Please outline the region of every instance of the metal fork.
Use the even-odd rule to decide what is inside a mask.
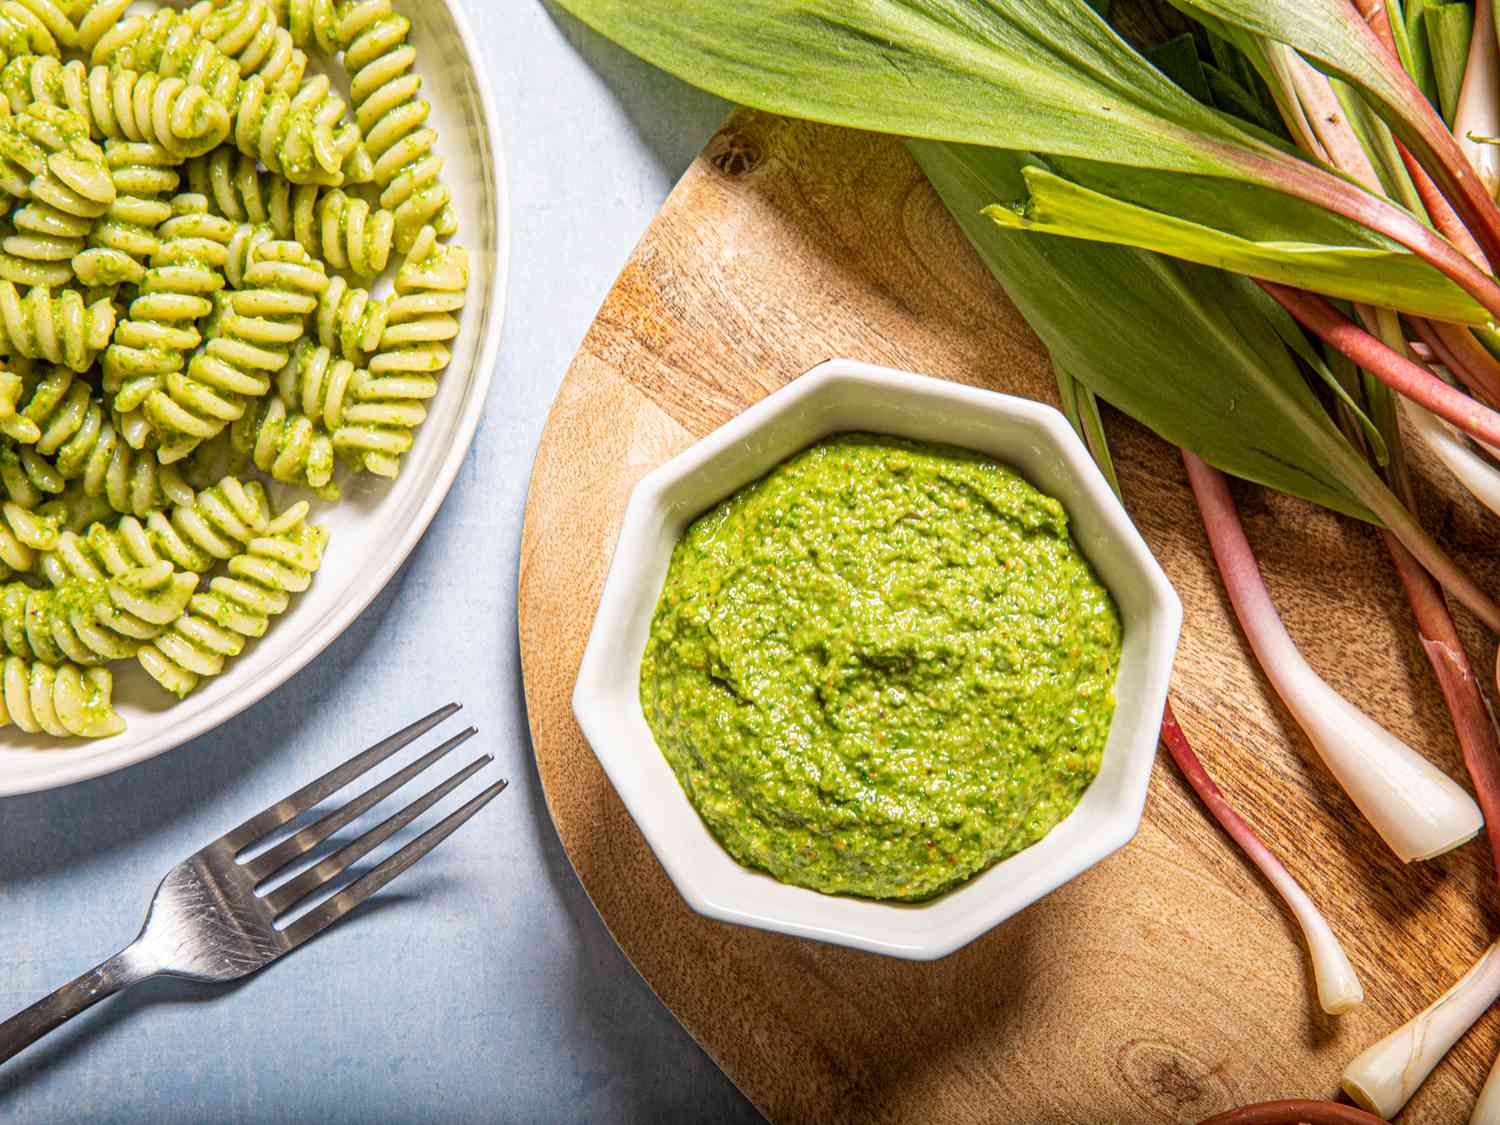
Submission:
[[[236,857],[459,711],[457,703],[447,705],[384,740],[240,825],[174,867],[159,885],[139,936],[125,949],[0,1025],[0,1063],[9,1059],[47,1033],[104,998],[154,975],[169,975],[222,983],[249,975],[315,936],[417,861],[508,786],[505,779],[495,783],[336,894],[280,929],[275,924],[303,901],[327,888],[330,882],[493,760],[486,753],[396,814],[287,881],[261,894],[257,889],[478,732],[469,727],[347,804],[243,863]]]

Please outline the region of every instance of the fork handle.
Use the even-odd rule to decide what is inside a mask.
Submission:
[[[158,972],[158,967],[136,943],[117,954],[0,1024],[0,1064],[5,1062],[54,1029],[99,1001]]]

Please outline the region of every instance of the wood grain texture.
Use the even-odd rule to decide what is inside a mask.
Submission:
[[[569,712],[569,698],[629,490],[643,473],[793,377],[831,356],[847,356],[1054,401],[1046,355],[895,141],[739,111],[685,176],[627,264],[567,374],[536,456],[522,545],[519,631],[537,767],[566,852],[612,933],[656,993],[768,1117],[780,1122],[1190,1122],[1248,1100],[1334,1094],[1345,1061],[1440,993],[1475,960],[1495,927],[1492,868],[1480,843],[1432,863],[1403,868],[1359,818],[1254,667],[1219,584],[1179,461],[1169,447],[1117,414],[1108,419],[1128,506],[1185,602],[1186,624],[1173,687],[1180,718],[1212,774],[1324,908],[1363,977],[1368,1002],[1337,1020],[1318,1011],[1298,935],[1271,892],[1202,812],[1164,754],[1155,768],[1145,822],[1129,847],[955,955],[919,965],[707,921],[684,906],[607,781]],[[1457,748],[1395,577],[1370,529],[1245,485],[1235,490],[1277,602],[1311,663],[1405,739],[1462,778]],[[1500,1041],[1500,1019],[1487,1016],[1406,1109],[1408,1123],[1462,1122]],[[1491,521],[1452,498],[1439,470],[1424,465],[1428,519],[1492,590],[1500,588]],[[1471,651],[1487,666],[1494,647],[1463,620]]]

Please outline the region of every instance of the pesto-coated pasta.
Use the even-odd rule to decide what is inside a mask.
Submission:
[[[204,88],[176,76],[168,77],[101,65],[89,68],[78,59],[65,63],[47,56],[22,56],[11,60],[0,72],[0,89],[13,113],[34,102],[68,109],[87,122],[92,139],[149,142],[170,151],[179,161],[212,150],[228,136],[230,125],[229,111]]]
[[[36,426],[23,418],[18,414],[26,387],[22,375],[17,371],[0,369],[0,434],[15,441],[36,441]]]
[[[263,636],[272,618],[286,611],[291,595],[306,590],[321,562],[326,536],[322,529],[306,522],[307,504],[301,501],[272,522],[243,551],[229,560],[226,574],[212,579],[205,591],[192,597],[189,610],[152,643],[139,648],[140,665],[164,688],[182,697],[194,690],[201,678],[220,674],[227,659],[239,654],[247,638]]]
[[[225,286],[224,267],[235,224],[209,214],[206,199],[189,194],[176,197],[172,202],[173,216],[158,228],[159,245],[139,289],[103,358],[103,389],[114,394],[113,409],[122,415],[135,414],[150,395],[159,390],[165,377],[184,369],[187,353],[201,342],[197,322],[214,311],[213,297]],[[149,433],[143,429],[135,430],[131,444],[140,449]]]
[[[421,80],[414,71],[415,52],[407,42],[410,21],[392,9],[389,0],[347,0],[341,6],[336,36],[344,48],[344,64],[350,75],[355,118],[373,166],[373,180],[382,190],[380,205],[394,213],[396,245],[404,251],[411,246],[422,226],[431,224],[441,236],[451,235],[458,228],[449,190],[441,178],[443,160],[435,153],[436,131],[426,124],[431,106],[420,96]]]
[[[105,143],[105,158],[116,189],[116,199],[104,215],[95,220],[87,236],[87,246],[70,259],[73,272],[81,283],[99,291],[111,291],[122,284],[140,285],[150,264],[160,248],[159,229],[172,215],[171,199],[181,181],[173,154],[159,145],[145,142],[111,140]]]
[[[92,218],[104,212],[115,197],[114,186],[106,168],[102,149],[89,138],[87,122],[71,110],[35,102],[18,111],[0,113],[0,190],[18,199],[33,200],[48,205],[65,214]]]
[[[105,402],[106,394],[63,366],[54,367],[35,380],[27,402],[19,416],[32,424],[38,434],[32,445],[19,447],[19,457],[28,481],[40,491],[57,494],[65,483],[77,481],[83,496],[100,500],[117,513],[143,516],[167,504],[188,501],[195,494],[182,465],[163,465],[155,449],[136,450],[123,440]],[[0,459],[0,479],[5,479],[5,463]]]
[[[396,295],[387,305],[385,326],[378,351],[369,364],[372,374],[438,372],[445,368],[452,357],[448,343],[457,336],[459,326],[455,314],[463,308],[468,278],[467,254],[461,247],[439,243],[433,227],[424,227],[395,280]]]
[[[381,346],[388,322],[389,305],[387,301],[374,298],[367,289],[352,285],[336,274],[320,297],[314,319],[318,342],[343,357],[361,365],[367,363],[371,354]]]
[[[388,211],[342,191],[311,184],[295,185],[275,174],[259,172],[255,160],[227,146],[187,163],[190,189],[207,197],[214,212],[239,222],[268,225],[280,239],[297,239],[313,256],[321,258],[332,268],[370,277],[383,271],[389,261],[393,244],[394,216]]]
[[[81,668],[74,664],[54,665],[10,656],[0,663],[0,727],[12,725],[27,733],[43,733],[55,737],[105,738],[122,733],[126,726],[112,706],[112,677],[108,669],[101,667]]]
[[[71,46],[76,38],[72,23],[54,0],[3,0],[0,4],[0,59],[26,54],[59,55],[62,46]]]
[[[75,32],[75,48],[86,57],[91,55],[100,39],[108,32],[118,25],[133,0],[75,0],[71,5]]]
[[[47,204],[32,201],[15,208],[0,226],[0,279],[28,288],[39,286],[54,289],[70,283],[75,275],[71,261],[82,248],[94,222],[93,218],[67,214]]]
[[[276,514],[264,480],[335,501],[348,474],[395,477],[449,365],[469,277],[466,251],[448,241],[457,223],[405,19],[388,0],[206,0],[136,12],[128,0],[0,0],[0,724],[59,738],[112,736],[125,729],[113,703],[109,662],[135,658],[160,687],[183,697],[265,631],[320,569],[327,536],[302,500]],[[341,65],[351,84],[348,106],[327,75]]]
[[[288,98],[290,104],[306,107],[313,123],[310,138],[314,160],[325,174],[341,174],[350,182],[368,182],[373,170],[357,126],[347,119],[346,108],[325,75],[307,74],[308,57],[279,24],[268,0],[230,0],[216,5],[208,0],[201,0],[186,11],[183,18],[194,24],[205,38],[238,63],[243,80],[261,80],[270,96]]]
[[[270,520],[270,504],[261,485],[228,477],[168,509],[157,508],[142,521],[134,517],[93,523],[83,534],[65,530],[57,537],[56,546],[39,554],[33,569],[56,588],[74,580],[95,581],[132,569],[155,566],[164,560],[180,571],[202,574],[236,554],[264,530]]]
[[[293,43],[302,48],[315,47],[332,56],[341,46],[337,38],[336,0],[271,0],[279,25],[287,29]]]
[[[170,373],[142,404],[146,418],[161,440],[161,456],[168,463],[183,457],[243,414],[247,403],[269,391],[271,375],[283,368],[295,343],[305,331],[305,318],[316,309],[318,295],[329,283],[323,267],[297,242],[274,239],[268,229],[242,225],[230,241],[225,273],[233,289],[219,295],[217,313],[203,349],[193,357],[185,373]]]
[[[69,289],[55,292],[42,286],[33,287],[24,294],[11,282],[0,280],[0,353],[63,364],[80,373],[91,367],[97,354],[108,346],[115,328],[116,316],[113,304],[105,298],[86,305],[82,293]]]
[[[144,643],[156,638],[185,612],[200,578],[196,574],[178,571],[164,559],[151,566],[130,568],[97,580],[70,579],[57,586],[40,588],[16,581],[0,588],[0,644],[12,655],[56,664],[70,662],[90,666],[133,657]]]
[[[240,65],[211,39],[223,27],[223,21],[211,25],[212,6],[201,4],[185,13],[164,7],[153,13],[128,17],[100,38],[91,52],[91,61],[167,77],[176,76],[205,87],[216,101],[230,108],[232,142],[243,152],[294,182],[336,185],[368,179],[372,170],[356,124],[341,121],[345,109],[324,75],[308,76],[293,90],[279,88],[260,73],[241,75]],[[243,49],[232,35],[227,40],[234,49]]]
[[[228,431],[232,448],[262,472],[280,482],[309,488],[325,499],[338,499],[339,491],[333,480],[335,461],[332,437],[307,415],[290,408],[281,397],[273,395],[258,400]]]
[[[0,570],[8,574],[29,572],[35,565],[37,552],[49,550],[56,546],[63,531],[62,527],[65,511],[60,503],[48,502],[31,508],[13,499],[0,502]]]

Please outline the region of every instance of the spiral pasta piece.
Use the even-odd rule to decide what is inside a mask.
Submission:
[[[143,516],[167,504],[191,501],[198,476],[177,465],[163,465],[154,449],[135,450],[122,438],[106,406],[105,394],[63,366],[52,367],[37,383],[19,417],[31,425],[37,435],[32,444],[16,448],[19,468],[35,491],[58,495],[68,482],[77,482],[82,496],[104,503],[115,512]],[[8,494],[15,495],[4,461],[0,459],[0,481],[5,481]]]
[[[291,595],[306,590],[320,565],[327,536],[322,528],[306,523],[307,503],[299,502],[273,521],[243,551],[229,560],[226,574],[212,579],[204,592],[194,595],[187,611],[155,641],[140,648],[137,659],[157,683],[180,698],[192,691],[203,678],[220,674],[227,659],[242,652],[246,638],[262,637],[272,618],[287,610]]]
[[[314,157],[324,174],[341,174],[351,182],[369,181],[373,170],[357,126],[346,117],[346,106],[324,75],[307,74],[307,56],[281,24],[269,0],[200,0],[185,12],[183,18],[197,27],[201,35],[238,63],[243,80],[262,82],[269,96],[286,99],[310,113],[314,124],[310,136]]]
[[[74,45],[75,39],[72,23],[53,0],[4,0],[0,5],[0,59],[27,54],[59,55],[61,47]]]
[[[31,201],[13,211],[6,221],[0,240],[0,279],[28,287],[42,286],[55,289],[73,280],[75,272],[70,262],[82,249],[94,223],[92,218],[67,214],[48,204]]]
[[[11,656],[0,663],[0,728],[12,724],[25,733],[43,733],[55,737],[105,738],[122,733],[126,725],[112,706],[112,675],[107,669],[100,667],[82,668],[74,664],[51,664]]]
[[[211,7],[200,5],[186,13],[164,8],[150,14],[127,17],[99,39],[91,53],[91,62],[181,79],[204,87],[215,101],[230,108],[231,139],[240,151],[263,162],[268,169],[299,183],[340,184],[368,179],[372,170],[358,128],[352,121],[343,121],[344,105],[324,75],[306,76],[294,90],[276,89],[261,72],[242,77],[239,64],[208,38]]]
[[[37,553],[54,549],[64,531],[63,525],[66,518],[66,507],[61,501],[55,500],[29,507],[13,499],[0,502],[0,572],[7,574],[29,572],[36,564]]]
[[[97,290],[111,290],[124,283],[140,286],[149,265],[162,245],[158,230],[172,215],[171,197],[180,184],[173,154],[159,145],[143,142],[110,140],[105,144],[105,155],[116,190],[116,199],[105,214],[95,221],[87,237],[87,246],[72,257],[71,267],[80,282]]]
[[[386,301],[374,298],[366,289],[352,285],[336,274],[320,297],[314,318],[317,341],[342,357],[362,366],[381,345],[388,325],[389,307]]]
[[[271,376],[287,363],[291,347],[304,334],[305,318],[316,308],[318,296],[329,283],[323,267],[297,242],[275,239],[268,229],[242,226],[231,240],[225,274],[234,288],[220,297],[218,315],[203,349],[192,358],[185,373],[170,373],[144,403],[144,416],[162,440],[161,455],[165,463],[175,461],[243,415],[247,402],[268,392]]]
[[[309,77],[293,96],[269,89],[259,75],[242,82],[234,119],[233,140],[240,151],[258,158],[266,167],[296,183],[332,185],[369,180],[372,171],[358,129],[352,122],[339,123],[343,103],[330,93],[331,87],[325,75]]]
[[[269,396],[258,401],[228,429],[232,447],[265,474],[280,482],[312,489],[323,499],[338,499],[339,490],[332,480],[335,465],[334,448],[330,435],[306,415],[290,408],[279,396]]]
[[[212,486],[197,493],[191,501],[174,504],[169,513],[158,510],[147,517],[147,527],[157,549],[178,568],[204,574],[219,562],[226,561],[264,531],[271,518],[270,505],[263,486],[257,481],[242,482],[238,478],[226,476]]]
[[[74,25],[75,47],[86,56],[91,55],[101,38],[107,33],[118,26],[133,0],[74,0],[71,13]]]
[[[34,423],[20,414],[21,402],[26,393],[25,379],[19,371],[0,368],[0,435],[14,442],[34,443],[40,433]],[[29,366],[31,361],[11,359],[9,366],[14,369],[19,364]]]
[[[33,200],[68,215],[92,218],[102,214],[115,199],[114,186],[106,168],[102,150],[89,137],[87,122],[71,110],[34,101],[19,111],[0,115],[0,189],[16,198]]]
[[[302,48],[313,46],[330,55],[334,54],[341,46],[336,37],[336,13],[334,0],[272,0],[278,24],[287,29],[293,43]]]
[[[264,0],[200,0],[184,12],[184,18],[194,25],[200,35],[237,63],[243,79],[259,75],[271,91],[290,94],[298,91],[307,69],[308,57],[280,24],[272,7]]]
[[[67,662],[89,666],[133,657],[144,642],[155,639],[186,610],[200,576],[175,570],[167,560],[161,560],[150,566],[134,568],[96,580],[72,579],[52,588],[35,588],[19,581],[0,588],[0,641],[11,655],[57,664]]]
[[[121,415],[131,416],[160,387],[165,377],[183,370],[187,353],[202,342],[196,323],[214,310],[213,298],[225,285],[224,268],[235,224],[208,213],[207,200],[190,194],[177,196],[172,202],[173,215],[157,231],[160,244],[123,321],[118,327],[103,360],[103,388],[115,395],[113,406]],[[133,431],[126,435],[140,449],[149,433]]]
[[[134,517],[96,522],[82,534],[64,530],[53,549],[39,554],[33,570],[57,588],[71,581],[94,582],[138,568],[156,566],[164,560],[178,570],[202,575],[237,553],[262,532],[270,520],[270,507],[263,488],[257,481],[247,483],[228,477],[169,509],[156,509],[142,521]]]
[[[282,178],[258,170],[256,161],[226,146],[188,162],[188,178],[190,189],[207,197],[213,210],[235,221],[269,225],[279,239],[297,239],[314,256],[324,259],[332,268],[367,277],[380,274],[388,265],[393,245],[395,220],[391,212],[342,191],[314,185],[294,185]]]
[[[94,140],[125,140],[158,144],[180,160],[212,150],[228,136],[230,125],[229,111],[202,87],[175,76],[170,77],[101,65],[90,68],[77,59],[64,64],[48,56],[23,56],[11,60],[0,72],[0,88],[13,112],[35,102],[67,109],[86,121]]]
[[[345,360],[335,360],[329,349],[304,338],[292,351],[291,359],[278,376],[275,394],[261,400],[229,429],[232,447],[275,481],[311,488],[325,499],[337,499],[339,492],[332,479],[335,465],[333,432],[342,422],[356,370]]]
[[[381,190],[380,204],[395,215],[395,241],[399,250],[407,251],[424,225],[432,225],[440,236],[450,235],[458,229],[449,189],[441,178],[443,160],[435,153],[436,131],[427,125],[431,105],[420,96],[421,79],[413,70],[415,52],[407,42],[411,23],[392,9],[389,0],[351,0],[343,5],[335,34],[344,47],[344,64],[350,75],[355,122],[364,138],[364,147],[373,163],[373,180]]]
[[[9,281],[0,281],[0,352],[64,364],[78,372],[89,368],[100,351],[109,345],[116,318],[112,302],[102,299],[86,305],[81,294],[71,289],[56,293],[42,286],[33,287],[24,295]]]
[[[395,280],[395,295],[386,307],[386,324],[377,353],[368,366],[373,375],[442,371],[452,359],[448,343],[457,336],[459,326],[455,314],[464,306],[468,277],[467,252],[460,246],[439,244],[433,227],[423,228]]]

